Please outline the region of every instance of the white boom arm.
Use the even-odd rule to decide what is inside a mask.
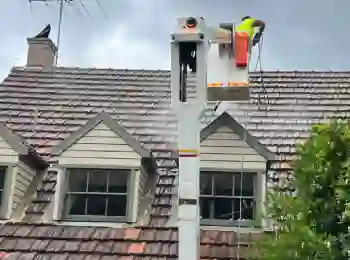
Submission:
[[[239,76],[243,79],[245,74],[239,73],[238,69],[234,65],[232,51],[229,47],[232,47],[233,35],[232,31],[207,27],[203,18],[186,18],[178,19],[178,25],[176,31],[171,34],[171,87],[172,93],[171,100],[172,106],[177,116],[178,122],[179,139],[178,148],[179,157],[178,196],[178,219],[179,241],[178,251],[180,260],[199,260],[200,240],[200,208],[199,204],[200,188],[199,184],[200,176],[200,160],[199,156],[200,142],[200,132],[201,128],[200,119],[206,108],[207,98],[207,84],[208,74],[210,79],[226,81],[227,88],[213,86],[214,92],[213,98],[222,97],[216,101],[225,100],[239,100],[234,94],[239,92],[227,91],[238,87],[232,83],[232,77],[236,78]],[[196,70],[195,98],[189,99],[187,95],[188,91],[187,83],[187,66],[195,59]],[[213,68],[210,75],[207,65],[210,45],[214,43],[219,44],[228,44],[228,49],[223,52],[215,50],[211,51],[212,57],[209,61]],[[244,73],[248,70],[245,68],[246,71],[240,70]],[[228,97],[227,92],[232,96]],[[234,70],[235,73],[230,73]],[[195,51],[195,58],[193,54]]]

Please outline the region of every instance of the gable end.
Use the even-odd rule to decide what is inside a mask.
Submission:
[[[124,128],[113,120],[108,113],[102,112],[92,119],[83,127],[76,132],[72,134],[69,138],[65,140],[60,144],[52,149],[52,155],[56,155],[56,156],[60,155],[80,139],[88,134],[92,130],[102,123],[110,129],[118,136],[123,140],[137,153],[142,157],[149,157],[150,154],[148,150],[142,147],[141,143],[128,133],[126,131]]]
[[[240,140],[243,140],[259,154],[269,161],[271,160],[275,160],[276,156],[271,152],[253,136],[240,124],[226,112],[224,112],[212,122],[202,130],[200,134],[200,139],[202,143],[205,140],[212,134],[219,130],[221,127],[226,126],[231,129],[235,133],[237,134]]]

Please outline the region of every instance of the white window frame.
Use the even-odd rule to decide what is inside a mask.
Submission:
[[[76,165],[78,166],[53,167],[58,173],[55,198],[54,200],[53,215],[53,220],[59,221],[72,222],[112,222],[117,223],[124,222],[134,222],[134,214],[136,209],[135,196],[135,189],[138,189],[137,180],[139,170],[134,168],[126,167],[112,167],[90,166],[80,166]],[[127,197],[126,216],[102,216],[86,215],[81,216],[69,215],[66,208],[66,201],[67,191],[69,183],[69,173],[70,169],[87,170],[118,170],[129,171],[128,175],[127,186]]]
[[[249,170],[245,169],[244,171],[238,170],[233,170],[229,171],[220,169],[201,169],[200,173],[209,173],[216,174],[214,173],[223,174],[230,174],[233,178],[233,174],[238,174],[242,171],[242,174],[247,173],[255,173],[254,180],[254,197],[255,201],[254,218],[253,220],[234,220],[212,219],[201,219],[200,223],[204,226],[216,226],[239,227],[262,227],[265,225],[265,221],[263,217],[265,214],[266,187],[267,183],[266,182],[266,170]]]
[[[0,199],[1,200],[0,211],[0,219],[7,220],[5,219],[10,219],[12,213],[12,209],[14,192],[14,187],[16,180],[15,165],[9,164],[0,164],[0,168],[5,170],[4,185],[3,183],[2,195]]]

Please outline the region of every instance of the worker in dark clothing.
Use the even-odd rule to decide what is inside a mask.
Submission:
[[[254,46],[259,42],[261,38],[265,28],[265,24],[263,21],[255,19],[249,16],[245,16],[244,18],[243,16],[241,23],[234,29],[238,32],[246,32],[248,35],[250,39],[252,47],[253,46]],[[255,32],[255,28],[259,28],[258,32]]]

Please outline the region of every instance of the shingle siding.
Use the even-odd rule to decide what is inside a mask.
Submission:
[[[82,165],[86,166],[91,165],[97,165],[101,166],[106,165],[118,167],[140,167],[141,163],[141,156],[136,152],[119,136],[116,133],[103,123],[100,123],[65,151],[59,155],[58,160],[60,165]]]
[[[219,128],[216,132],[208,136],[205,140],[201,142],[200,156],[202,169],[233,170],[247,169],[252,170],[263,170],[266,166],[266,159],[246,143],[246,141],[236,134],[233,130],[226,126],[224,126]]]
[[[13,169],[13,170],[12,174],[16,174],[15,181],[15,182],[13,194],[13,203],[12,207],[13,211],[16,210],[21,201],[26,194],[31,183],[36,174],[36,171],[23,163],[19,161],[19,163],[18,161]]]
[[[18,161],[19,157],[18,158],[18,153],[8,144],[0,137],[0,165],[3,164],[14,163]]]

